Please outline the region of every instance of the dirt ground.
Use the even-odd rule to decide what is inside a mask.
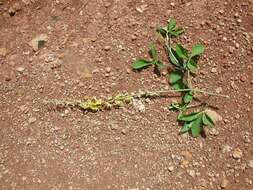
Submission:
[[[109,189],[122,190],[218,189],[241,190],[253,190],[253,100],[253,55],[252,39],[253,35],[253,0],[179,0],[85,0],[0,0],[0,104],[1,108],[0,119],[0,190],[82,190],[86,189],[99,190]],[[194,139],[187,134],[179,136],[180,127],[176,120],[177,113],[169,111],[167,107],[174,98],[164,98],[145,101],[145,112],[140,112],[132,106],[96,113],[84,113],[80,110],[64,109],[59,110],[44,104],[44,100],[55,99],[80,99],[86,96],[101,96],[114,95],[120,92],[153,89],[159,89],[168,85],[166,71],[159,77],[154,74],[151,68],[139,73],[131,71],[131,64],[135,58],[147,56],[147,46],[151,41],[156,42],[155,28],[159,25],[164,25],[169,17],[173,17],[187,30],[180,41],[189,48],[195,43],[200,41],[206,45],[205,55],[200,62],[200,73],[194,80],[194,85],[230,95],[230,99],[213,97],[210,102],[217,107],[222,119],[213,130],[208,130],[206,138]],[[31,40],[41,35],[46,41],[40,49],[35,51],[30,44]]]

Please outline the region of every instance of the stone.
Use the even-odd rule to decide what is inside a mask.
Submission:
[[[188,173],[190,176],[194,178],[196,174],[194,170],[189,170]]]
[[[211,73],[217,73],[217,68],[212,68],[211,71]]]
[[[248,167],[252,168],[253,170],[253,160],[249,160],[248,163]]]
[[[223,154],[224,153],[227,153],[231,151],[232,149],[232,147],[228,145],[224,145],[222,149]]]
[[[144,112],[145,110],[145,106],[141,100],[139,99],[134,99],[133,102],[133,106],[136,110],[140,112]]]
[[[111,72],[111,68],[109,67],[108,67],[105,69],[107,73],[110,73]]]
[[[172,172],[174,170],[174,166],[169,166],[168,169],[169,172]]]
[[[223,92],[223,91],[222,87],[219,87],[215,89],[215,92],[219,94]]]
[[[222,189],[226,189],[228,187],[229,181],[225,178],[223,178],[220,185]]]
[[[242,158],[243,154],[242,150],[238,148],[237,148],[233,151],[232,156],[234,159],[238,159]]]
[[[8,11],[8,12],[11,17],[15,15],[16,14],[16,10],[12,7],[10,7]]]
[[[36,51],[37,51],[44,46],[48,39],[48,36],[45,34],[41,34],[37,36],[31,40],[30,45],[36,53]]]
[[[23,73],[25,69],[23,67],[19,67],[16,69],[19,73]]]
[[[144,4],[138,7],[136,7],[136,10],[140,13],[142,13],[147,10],[148,6],[147,4]]]
[[[208,109],[205,110],[205,111],[208,115],[208,116],[212,118],[214,122],[222,121],[222,116],[220,115],[216,112],[212,110]]]
[[[31,117],[31,119],[30,117],[28,121],[29,123],[30,124],[31,124],[35,122],[36,122],[36,118],[35,117]]]
[[[122,129],[121,132],[124,136],[125,135],[127,134],[127,130],[126,129]]]
[[[99,69],[94,69],[92,72],[92,74],[94,74],[99,73]]]
[[[110,126],[111,130],[116,130],[120,127],[116,124],[111,124]]]
[[[246,82],[247,81],[247,77],[244,75],[243,74],[240,78],[240,79],[242,82]]]
[[[0,56],[6,57],[5,56],[7,55],[7,51],[6,48],[0,48]]]
[[[112,48],[109,46],[105,46],[104,49],[106,51],[108,51]]]
[[[132,41],[135,41],[137,39],[136,35],[133,34],[131,37]]]

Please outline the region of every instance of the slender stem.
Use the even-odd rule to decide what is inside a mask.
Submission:
[[[154,92],[162,94],[164,93],[179,92],[183,92],[192,91],[201,93],[210,95],[211,96],[216,96],[228,98],[230,97],[227,95],[220,94],[206,91],[200,89],[194,88],[190,88],[192,89],[186,89],[170,90],[166,90],[156,91]]]

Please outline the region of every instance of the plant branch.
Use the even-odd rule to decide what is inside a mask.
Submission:
[[[188,88],[190,89],[186,89],[172,90],[165,90],[157,91],[157,92],[162,94],[163,93],[179,92],[185,92],[190,91],[197,92],[205,94],[212,96],[217,96],[227,98],[229,98],[229,96],[227,95],[215,93],[202,90],[203,89],[192,88]]]

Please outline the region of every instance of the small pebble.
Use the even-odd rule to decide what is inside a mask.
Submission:
[[[241,23],[243,21],[241,19],[237,19],[237,23]]]
[[[232,156],[234,159],[238,159],[242,158],[243,154],[242,150],[238,148],[237,148],[233,151]]]
[[[7,55],[7,51],[6,48],[0,48],[0,56],[6,57],[5,56]]]
[[[111,68],[109,67],[108,67],[105,69],[107,73],[110,73],[111,72]]]
[[[240,78],[240,79],[242,82],[246,82],[247,79],[245,75],[242,75]]]
[[[135,41],[137,39],[136,35],[133,34],[131,37],[132,41]]]
[[[109,46],[105,46],[104,49],[106,51],[108,51],[112,48]]]
[[[168,169],[171,173],[174,169],[174,166],[169,166]]]
[[[253,160],[249,160],[248,163],[248,167],[252,168],[253,170]]]
[[[215,89],[216,93],[222,93],[223,91],[222,87],[219,87]]]
[[[30,117],[28,121],[29,123],[30,124],[31,124],[35,122],[36,120],[36,118],[35,117],[31,117],[31,119]]]
[[[12,7],[8,10],[8,12],[10,16],[14,16],[16,14],[16,10]]]
[[[16,70],[20,73],[24,73],[23,72],[25,69],[22,67],[18,67]]]
[[[228,187],[229,181],[225,178],[223,178],[221,182],[221,185],[220,185],[222,189],[224,189]]]
[[[211,71],[211,73],[217,73],[217,68],[212,68]]]
[[[122,129],[121,132],[123,135],[126,135],[127,133],[126,129]]]

